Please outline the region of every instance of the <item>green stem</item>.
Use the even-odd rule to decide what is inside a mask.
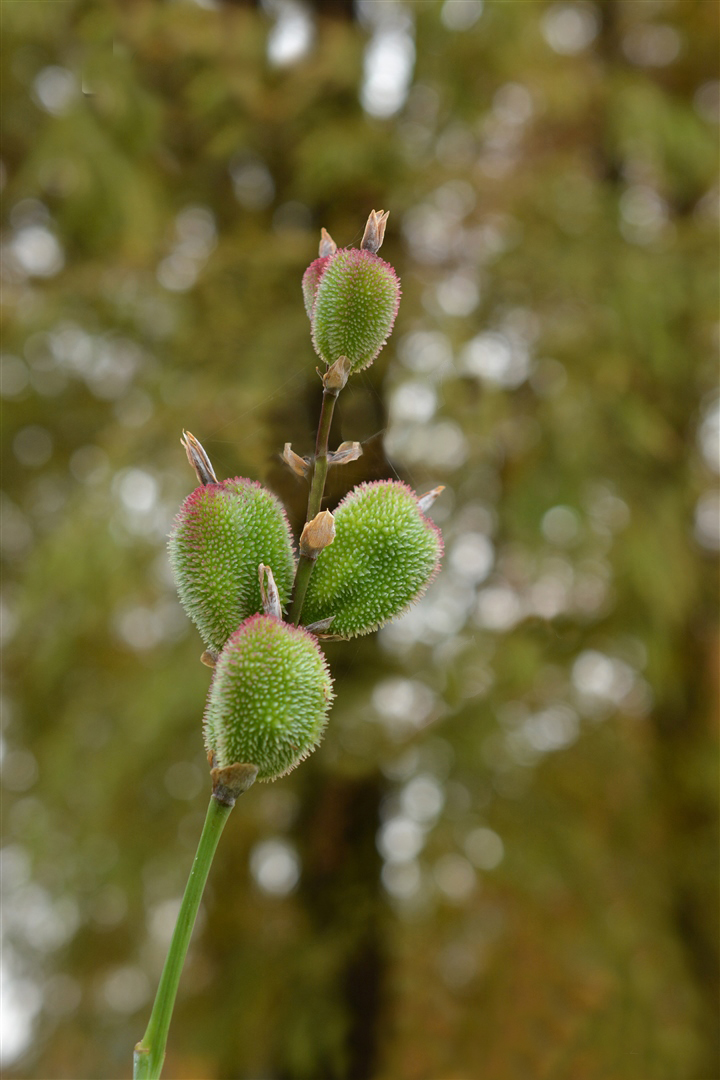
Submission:
[[[320,512],[328,466],[327,457],[330,432],[335,404],[339,392],[325,389],[323,393],[322,405],[316,440],[313,474],[307,509],[306,521],[311,521]]]
[[[296,573],[293,600],[290,612],[290,619],[296,627],[299,623],[306,594],[315,563],[315,559],[303,554],[300,554]]]
[[[179,982],[189,943],[211,864],[219,839],[233,806],[219,801],[213,794],[211,799],[198,847],[184,895],[151,1015],[145,1034],[135,1048],[134,1061],[134,1080],[158,1080],[162,1070],[168,1033]]]
[[[312,521],[320,511],[323,497],[328,467],[327,457],[330,432],[335,404],[339,391],[324,389],[320,416],[318,426],[312,478],[306,516],[306,522]],[[295,579],[292,604],[289,617],[295,626],[299,624],[305,597],[316,559],[300,554]]]

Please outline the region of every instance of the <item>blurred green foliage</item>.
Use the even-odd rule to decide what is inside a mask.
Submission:
[[[321,396],[299,282],[325,225],[339,244],[357,243],[369,208],[391,209],[383,256],[399,269],[404,295],[390,346],[341,396],[332,441],[363,439],[364,458],[331,474],[329,506],[358,480],[398,475],[419,489],[448,485],[434,512],[446,538],[445,570],[409,618],[371,638],[327,646],[338,694],[324,746],[290,777],[241,799],[222,841],[172,1024],[165,1077],[374,1080],[713,1080],[718,1077],[717,824],[717,468],[714,352],[717,344],[717,4],[613,0],[595,5],[458,1],[401,5],[318,6],[310,48],[287,64],[267,53],[289,8],[181,3],[3,2],[3,318],[5,634],[3,920],[8,1077],[125,1077],[146,1017],[208,799],[200,722],[209,675],[170,582],[163,542],[176,507],[194,484],[178,440],[184,426],[203,440],[219,475],[260,478],[284,498],[297,528],[306,492],[278,461],[284,441],[309,454]],[[414,54],[411,83],[393,111],[371,82],[380,45],[396,75]]]

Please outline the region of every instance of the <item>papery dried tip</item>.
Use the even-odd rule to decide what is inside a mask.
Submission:
[[[261,597],[264,614],[282,619],[282,607],[278,591],[271,568],[260,562],[258,569]]]
[[[418,497],[418,504],[422,512],[425,513],[428,511],[439,496],[445,489],[445,485],[439,485],[422,496]]]
[[[311,558],[316,558],[318,554],[331,544],[335,537],[335,523],[333,515],[330,511],[325,510],[320,512],[309,522],[304,527],[300,539],[299,545],[301,554]]]
[[[208,456],[201,443],[189,432],[184,430],[180,441],[186,452],[189,463],[194,470],[201,485],[205,485],[218,483],[213,467]]]
[[[213,650],[205,650],[200,658],[201,662],[206,666],[214,670],[219,654]]]
[[[329,629],[335,619],[335,614],[326,618],[317,621],[304,627],[308,631],[316,634]]]
[[[374,254],[378,252],[383,242],[387,220],[390,212],[372,210],[369,216],[361,242],[361,249],[366,250]]]
[[[344,387],[348,380],[352,365],[350,360],[345,356],[340,356],[328,369],[322,377],[323,385],[326,391],[337,395]]]
[[[334,465],[345,464],[356,460],[363,454],[362,445],[358,442],[345,441],[340,445],[336,451],[327,453],[328,463]]]
[[[292,449],[290,443],[286,443],[283,450],[282,459],[288,467],[292,470],[294,474],[301,478],[308,477],[310,470],[310,464],[309,460],[296,454]]]
[[[324,226],[321,230],[321,238],[319,246],[319,257],[326,257],[334,254],[337,249],[337,245],[336,244]]]

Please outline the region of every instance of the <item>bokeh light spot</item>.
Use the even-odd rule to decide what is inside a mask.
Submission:
[[[285,839],[273,838],[261,842],[252,849],[250,856],[250,869],[255,882],[261,890],[271,896],[281,897],[291,894],[300,879],[300,860],[297,852],[293,845]]]

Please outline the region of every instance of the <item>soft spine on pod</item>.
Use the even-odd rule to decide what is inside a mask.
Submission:
[[[319,356],[329,365],[343,356],[349,358],[351,374],[369,366],[381,350],[392,330],[400,301],[400,283],[393,267],[375,254],[363,249],[345,248],[327,257],[318,259],[309,266],[302,281],[306,307],[311,300],[310,312],[313,345]]]
[[[185,501],[174,521],[169,540],[169,556],[181,601],[209,648],[219,651],[244,619],[263,610],[258,571],[259,564],[263,563],[272,569],[282,605],[286,605],[291,593],[295,569],[295,558],[291,529],[280,501],[260,484],[243,478],[235,478],[197,488]]]
[[[241,762],[258,766],[258,780],[273,780],[289,772],[319,745],[333,697],[332,681],[327,664],[315,638],[304,629],[287,624],[272,616],[256,615],[245,621],[229,639],[217,660],[204,720],[204,732],[206,747],[213,766],[221,769]]]
[[[352,637],[369,633],[401,613],[422,595],[439,570],[443,547],[440,530],[423,514],[414,491],[396,480],[362,484],[350,492],[334,511],[335,541],[318,555],[303,606],[302,622],[309,625],[333,617],[327,633],[333,636]]]

